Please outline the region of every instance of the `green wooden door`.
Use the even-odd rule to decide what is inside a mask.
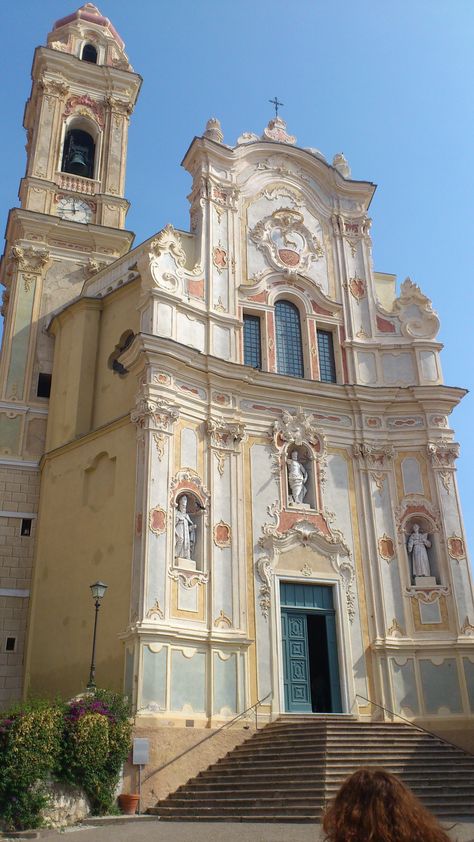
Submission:
[[[328,712],[337,713],[342,711],[335,615],[332,587],[328,586],[282,582],[280,587],[281,603],[282,639],[284,682],[285,708],[288,712],[297,712],[312,713],[313,703],[311,687],[311,670],[317,670],[318,653],[313,639],[308,639],[308,616],[319,616],[325,625],[327,646],[327,659],[324,653],[326,679],[329,683],[331,701]]]
[[[288,712],[312,712],[308,649],[307,624],[306,615],[282,610],[282,634],[284,669],[284,681],[285,707]]]

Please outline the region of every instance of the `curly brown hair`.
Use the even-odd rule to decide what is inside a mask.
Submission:
[[[323,819],[323,826],[327,842],[449,842],[449,837],[442,829],[437,821],[423,806],[413,793],[395,776],[381,768],[361,768],[345,780],[334,799],[329,805]]]

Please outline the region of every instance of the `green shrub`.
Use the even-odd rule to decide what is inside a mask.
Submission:
[[[36,702],[13,709],[0,720],[0,755],[2,759],[0,766],[0,815],[8,828],[21,829],[38,826],[40,822],[40,812],[48,800],[42,783],[52,768],[58,764],[61,751],[64,716],[64,707],[57,703]]]
[[[44,781],[49,777],[81,787],[88,796],[94,814],[103,814],[112,808],[121,767],[130,750],[131,736],[130,710],[127,701],[121,696],[105,690],[96,691],[69,703],[39,701],[14,708],[0,717],[0,816],[7,829],[19,830],[37,827],[41,824],[41,810],[49,803]]]

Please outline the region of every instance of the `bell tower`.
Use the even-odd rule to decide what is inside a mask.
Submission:
[[[129,63],[122,40],[112,24],[92,3],[88,3],[55,23],[45,45],[37,48],[33,58],[31,95],[25,107],[24,124],[27,134],[27,168],[19,189],[20,206],[10,211],[6,231],[6,245],[0,268],[0,282],[4,285],[3,302],[4,329],[0,362],[0,487],[6,489],[0,509],[0,533],[6,540],[0,548],[3,583],[9,566],[12,587],[2,587],[2,599],[9,597],[9,606],[21,609],[14,652],[18,654],[17,687],[10,678],[10,697],[15,698],[21,686],[22,643],[27,611],[39,483],[39,462],[44,451],[53,358],[53,339],[46,331],[53,314],[80,294],[84,283],[91,275],[129,251],[134,235],[124,228],[129,204],[124,195],[129,122],[142,82]]]

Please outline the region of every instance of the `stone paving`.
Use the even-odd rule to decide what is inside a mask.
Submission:
[[[224,823],[162,822],[154,818],[144,817],[142,819],[97,821],[97,825],[82,825],[69,828],[61,832],[55,831],[40,831],[40,840],[51,842],[63,840],[73,834],[69,842],[220,842],[224,839],[228,842],[302,842],[323,842],[324,837],[320,825],[291,823],[279,824],[270,823],[266,824],[232,822]],[[474,842],[474,821],[464,822],[457,822],[443,824],[454,842]]]

